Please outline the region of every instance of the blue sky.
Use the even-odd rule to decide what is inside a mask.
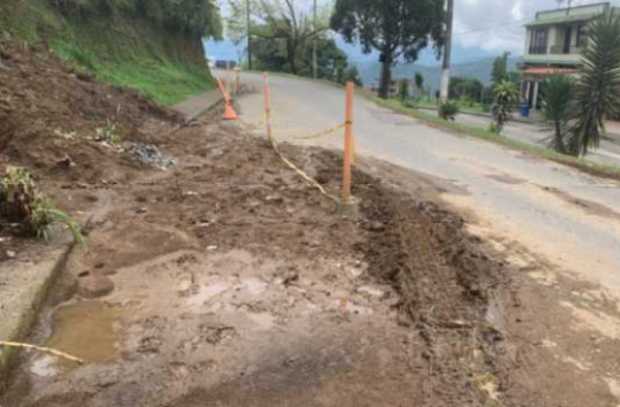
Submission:
[[[532,20],[537,11],[559,7],[559,0],[455,0],[453,63],[460,63],[469,62],[498,55],[505,51],[509,51],[516,56],[522,55],[525,39],[525,23]],[[239,51],[234,49],[230,44],[216,44],[209,42],[207,49],[211,55],[237,59]],[[364,55],[359,46],[347,44],[342,41],[338,41],[339,46],[348,54],[351,61],[370,60],[377,60],[377,55]],[[438,64],[431,49],[421,53],[417,63],[424,65],[433,65]],[[598,3],[602,0],[573,0],[573,5]],[[613,0],[612,3],[618,5],[620,0]],[[303,3],[309,0],[296,0]],[[318,0],[324,3],[330,0]]]

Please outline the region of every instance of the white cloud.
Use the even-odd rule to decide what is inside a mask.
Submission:
[[[525,41],[525,29],[523,25],[534,19],[535,13],[541,10],[559,8],[558,0],[455,0],[455,6],[454,37],[456,42],[464,48],[475,48],[490,51],[501,51],[506,50],[516,54],[522,54]],[[602,0],[574,0],[573,5],[597,3]]]

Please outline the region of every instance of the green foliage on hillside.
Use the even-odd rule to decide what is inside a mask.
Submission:
[[[170,105],[178,102],[187,96],[213,87],[213,80],[203,57],[202,35],[218,37],[221,33],[220,13],[213,0],[24,0],[11,5],[0,1],[0,35],[30,42],[45,42],[52,51],[78,68],[92,72],[99,79],[115,85],[131,87],[161,103]]]
[[[57,8],[65,15],[82,17],[106,15],[121,15],[138,17],[147,19],[158,26],[162,27],[174,32],[183,32],[200,36],[209,36],[220,37],[222,30],[219,9],[214,0],[49,0],[51,4]]]

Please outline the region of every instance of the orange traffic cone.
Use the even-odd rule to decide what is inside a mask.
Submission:
[[[218,78],[218,86],[224,98],[225,102],[225,110],[223,118],[225,120],[238,120],[238,116],[234,109],[232,105],[232,101],[229,94],[226,89],[222,80]]]
[[[223,116],[224,120],[238,120],[238,116],[234,109],[232,105],[232,103],[228,98],[225,103],[225,109],[224,114]]]

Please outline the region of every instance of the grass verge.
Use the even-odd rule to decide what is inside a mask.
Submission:
[[[468,136],[487,141],[519,151],[527,153],[533,156],[545,159],[566,165],[592,175],[616,180],[620,180],[620,167],[611,165],[606,165],[592,162],[585,159],[564,155],[543,147],[530,144],[498,135],[483,128],[455,122],[446,121],[432,114],[406,107],[396,100],[383,100],[372,94],[364,92],[365,96],[380,106],[390,109],[396,112],[400,113],[413,117],[422,121],[433,127],[447,130],[460,135]]]
[[[62,41],[57,41],[52,44],[52,48],[57,55],[80,68],[93,73],[99,81],[119,86],[132,88],[161,104],[170,106],[180,102],[188,97],[214,88],[213,78],[207,69],[176,61],[165,58],[134,56],[126,60],[119,59],[101,58],[76,44]]]

